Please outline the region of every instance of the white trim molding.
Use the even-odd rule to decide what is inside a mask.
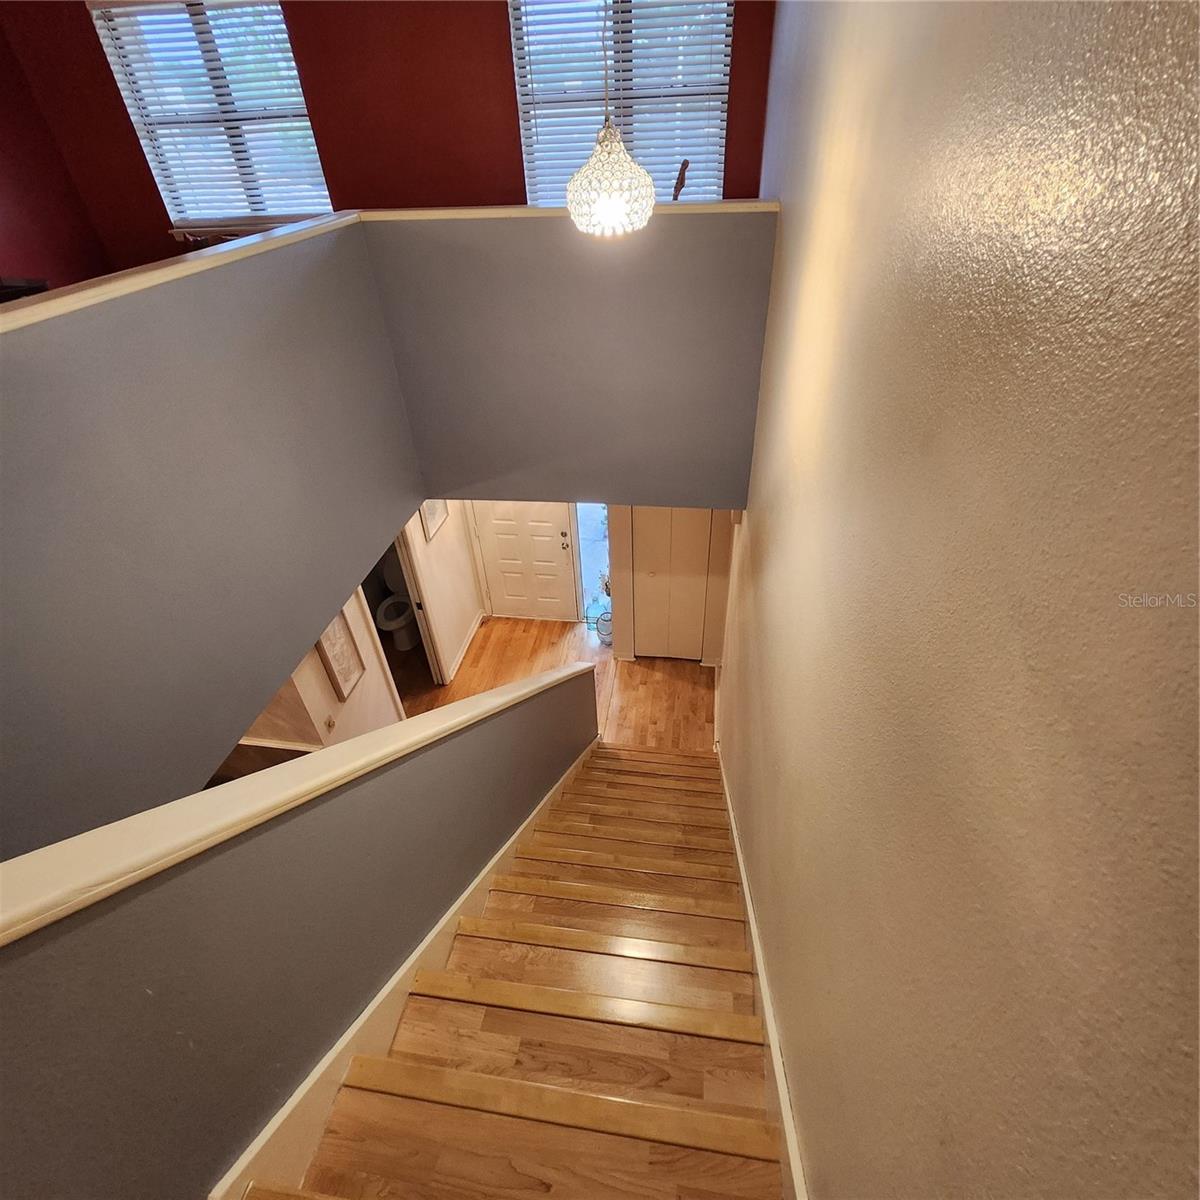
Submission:
[[[774,1084],[775,1094],[774,1116],[779,1121],[784,1137],[784,1153],[780,1160],[783,1173],[784,1196],[792,1200],[809,1200],[786,1073],[779,1042],[779,1035],[758,926],[736,817],[723,762],[720,757],[718,744],[718,759],[742,889],[756,970],[766,1037],[768,1085]]]
[[[361,222],[517,218],[550,218],[569,219],[566,208],[542,208],[526,206],[500,206],[492,207],[346,211],[280,226],[159,262],[133,268],[10,302],[0,308],[0,334],[5,333],[108,300],[273,250]],[[685,203],[659,205],[655,212],[655,220],[718,213],[779,212],[779,201],[759,200],[691,204]]]
[[[251,235],[154,263],[141,266],[10,302],[0,308],[0,334],[88,307],[101,302],[225,265],[355,224],[359,219],[358,213],[350,212],[321,217]]]
[[[384,727],[265,770],[168,803],[0,863],[0,945],[5,945],[306,803],[319,796],[595,668],[590,662],[556,668]]]

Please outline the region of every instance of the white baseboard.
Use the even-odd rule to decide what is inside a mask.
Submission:
[[[594,742],[586,748],[406,960],[269,1121],[210,1192],[207,1200],[239,1200],[251,1179],[279,1186],[298,1187],[315,1151],[341,1081],[353,1054],[386,1056],[417,970],[443,968],[446,964],[459,916],[478,916],[485,906],[490,877],[514,861],[517,840],[580,766]]]
[[[733,805],[723,762],[719,759],[721,778],[726,795],[732,834],[751,938],[766,1036],[768,1088],[768,1110],[780,1124],[784,1137],[785,1152],[781,1160],[784,1194],[786,1200],[808,1200],[808,1196],[786,1074],[780,1049],[778,1031],[754,907]]]

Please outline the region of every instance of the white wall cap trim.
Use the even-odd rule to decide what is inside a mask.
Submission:
[[[488,207],[362,210],[358,215],[363,222],[418,220],[483,219],[492,218],[547,218],[570,219],[566,207],[544,207],[521,205]],[[722,213],[778,212],[780,207],[778,200],[730,200],[714,202],[662,204],[656,205],[652,219]]]
[[[379,768],[595,668],[592,663],[576,663],[539,674],[439,708],[262,771],[156,807],[0,863],[0,946],[12,942]]]
[[[10,302],[0,306],[0,334],[154,286],[225,265],[354,224],[360,219],[354,211],[315,218],[257,233],[158,262],[144,265]]]
[[[89,307],[98,303],[218,267],[340,229],[358,222],[514,218],[568,218],[567,209],[526,206],[498,206],[490,207],[347,211],[281,226],[159,262],[130,269],[0,305],[0,334]],[[718,213],[779,212],[779,201],[769,200],[706,202],[657,205],[654,219]]]

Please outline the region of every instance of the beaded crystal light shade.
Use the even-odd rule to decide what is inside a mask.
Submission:
[[[635,161],[624,147],[620,133],[606,116],[590,158],[571,176],[567,186],[567,207],[574,223],[581,231],[598,236],[614,236],[641,229],[648,223],[655,203],[654,185],[650,174]]]

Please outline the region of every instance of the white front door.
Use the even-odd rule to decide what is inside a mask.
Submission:
[[[572,621],[580,620],[574,546],[574,521],[569,503],[472,501],[482,566],[492,615]]]

